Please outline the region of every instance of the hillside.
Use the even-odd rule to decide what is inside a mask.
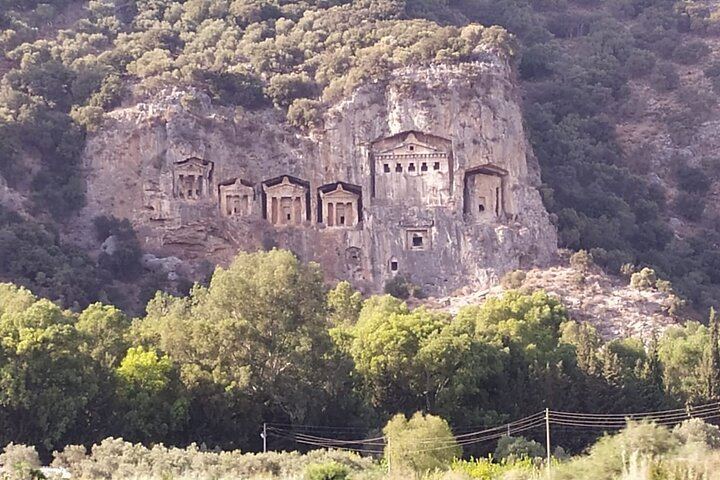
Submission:
[[[90,257],[79,262],[92,267],[87,295],[68,294],[62,272],[74,272],[72,241],[94,237],[89,219],[78,222],[77,213],[84,207],[88,180],[82,157],[86,138],[104,125],[106,112],[147,101],[166,89],[194,87],[210,95],[213,104],[243,111],[273,111],[285,116],[288,127],[302,133],[322,128],[328,108],[366,82],[383,82],[394,68],[476,61],[488,52],[512,59],[524,97],[524,116],[533,149],[541,168],[543,202],[557,225],[560,247],[589,250],[607,273],[617,274],[623,264],[650,265],[695,307],[704,310],[716,297],[720,254],[715,231],[714,132],[717,112],[715,94],[716,6],[709,2],[654,2],[608,0],[592,4],[559,0],[538,2],[468,0],[450,3],[413,1],[321,2],[285,3],[217,0],[212,2],[132,2],[116,5],[107,1],[53,3],[10,2],[2,8],[0,48],[4,51],[0,167],[3,206],[21,212],[28,221],[46,223],[47,238],[0,267],[0,276],[40,289],[70,305],[104,297],[138,306],[138,290],[126,288],[127,280],[141,275],[144,289],[164,288],[182,292],[189,280],[200,278],[204,266],[179,283],[143,273],[133,239],[123,251],[133,254],[99,260],[97,242]],[[15,223],[6,225],[3,247],[12,252],[29,238]],[[51,268],[37,268],[48,245],[64,252]]]

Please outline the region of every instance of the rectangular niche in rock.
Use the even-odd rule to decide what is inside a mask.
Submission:
[[[309,194],[309,183],[294,177],[286,175],[263,182],[263,202],[264,206],[263,217],[275,226],[298,225],[309,218],[310,199]]]
[[[406,249],[412,251],[423,251],[431,249],[431,237],[429,229],[408,229],[406,232]]]
[[[234,218],[251,216],[255,207],[255,192],[252,184],[241,179],[237,178],[220,184],[218,188],[219,190],[219,200],[221,212],[226,216]]]
[[[175,163],[173,167],[173,197],[183,199],[198,199],[210,196],[213,186],[213,162],[195,157],[192,157]]]
[[[420,132],[408,131],[378,140],[372,143],[371,154],[372,170],[374,174],[372,180],[372,193],[375,198],[400,201],[407,204],[430,205],[443,205],[443,199],[448,197],[452,191],[452,182],[453,166],[450,140]]]
[[[318,222],[323,223],[328,227],[339,228],[355,227],[362,219],[361,212],[361,199],[362,195],[360,186],[340,182],[335,183],[322,186],[318,190],[319,201]]]
[[[464,211],[466,218],[479,222],[490,221],[501,217],[504,212],[504,200],[505,178],[508,174],[507,170],[491,164],[486,164],[466,170],[464,184]]]

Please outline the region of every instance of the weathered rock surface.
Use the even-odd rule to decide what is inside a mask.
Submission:
[[[388,81],[365,85],[324,113],[324,126],[305,135],[287,125],[281,112],[268,110],[254,112],[214,107],[202,93],[172,90],[151,101],[111,112],[105,126],[88,140],[85,156],[88,202],[83,218],[109,214],[130,219],[146,252],[196,261],[227,262],[237,251],[277,247],[289,248],[304,259],[320,262],[329,279],[347,279],[366,292],[379,291],[388,279],[401,274],[431,293],[447,294],[462,286],[486,287],[510,270],[549,263],[556,253],[556,236],[536,190],[540,171],[529,149],[511,70],[505,63],[493,58],[481,63],[395,71]]]
[[[578,282],[578,277],[575,271],[565,263],[542,269],[532,269],[526,272],[526,277],[520,289],[528,292],[541,289],[559,298],[566,307],[572,319],[581,322],[587,322],[595,326],[600,336],[607,341],[618,338],[635,337],[650,341],[654,336],[658,337],[670,326],[680,323],[681,319],[671,313],[670,305],[674,299],[673,294],[655,289],[639,289],[631,287],[626,279],[609,276],[596,268],[585,274],[583,283]],[[457,313],[463,306],[483,303],[488,296],[499,296],[505,290],[499,285],[489,289],[470,292],[455,297],[430,299],[423,301],[430,308]]]

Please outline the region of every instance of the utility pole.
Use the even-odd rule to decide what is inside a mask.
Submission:
[[[260,435],[263,440],[263,453],[267,453],[267,425],[264,421],[263,426],[263,430],[261,434]]]
[[[549,480],[551,473],[551,450],[550,427],[550,421],[549,408],[545,408],[545,413],[546,438],[547,467],[547,475]]]
[[[391,458],[390,451],[390,440],[389,436],[387,437],[386,438],[386,459],[388,470],[388,476],[391,472],[391,461],[390,456]]]

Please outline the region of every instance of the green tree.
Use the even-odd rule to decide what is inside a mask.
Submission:
[[[353,290],[349,282],[345,281],[341,281],[333,289],[329,291],[327,299],[329,311],[330,322],[334,325],[351,325],[357,323],[363,303],[363,299],[361,293]]]
[[[81,353],[82,337],[75,327],[75,318],[47,300],[38,300],[27,291],[9,284],[0,284],[0,390],[0,423],[4,426],[0,431],[0,445],[12,440],[48,449],[62,444],[90,400],[97,393],[97,380],[91,358]]]
[[[183,397],[178,382],[174,377],[172,362],[167,356],[160,357],[154,350],[146,350],[142,347],[134,347],[129,350],[115,371],[118,380],[117,389],[122,416],[122,422],[120,428],[123,437],[131,441],[165,440],[172,438],[172,434],[183,427],[187,416],[187,402]]]
[[[707,327],[697,322],[691,321],[682,326],[673,326],[667,329],[659,341],[657,352],[664,371],[664,383],[668,391],[673,397],[689,403],[696,403],[704,400],[707,390],[707,353],[709,348],[710,334]]]
[[[85,336],[86,345],[83,350],[100,365],[109,369],[115,368],[125,355],[130,344],[126,336],[130,327],[130,321],[124,313],[113,306],[95,303],[88,306],[78,317],[76,325],[77,330]]]
[[[537,291],[529,295],[516,291],[508,291],[498,298],[490,298],[480,307],[467,307],[459,312],[458,318],[468,317],[474,319],[476,326],[476,337],[499,344],[510,341],[516,344],[522,349],[528,360],[536,360],[541,363],[556,362],[568,354],[568,347],[560,348],[560,325],[569,319],[566,310],[559,300],[541,291]]]
[[[390,419],[383,430],[387,440],[384,455],[390,466],[391,470],[401,472],[406,471],[424,473],[437,469],[443,469],[448,467],[454,458],[459,458],[462,454],[462,449],[457,443],[447,422],[440,417],[417,412],[408,420],[403,414],[398,414]]]
[[[202,411],[197,414],[215,426],[219,422],[217,434],[229,427],[236,442],[239,429],[245,434],[253,423],[262,421],[258,416],[279,421],[320,422],[327,413],[316,407],[329,401],[324,391],[334,391],[328,384],[344,381],[328,362],[333,348],[327,329],[326,291],[321,273],[317,264],[304,264],[288,251],[273,250],[250,254],[241,252],[227,269],[217,268],[208,287],[195,287],[188,298],[176,298],[160,294],[148,304],[148,315],[139,327],[150,343],[169,355],[180,367],[183,380],[194,396],[194,408]],[[208,412],[206,407],[214,402],[225,405],[216,412]]]
[[[715,309],[711,306],[709,314],[709,330],[710,330],[709,345],[707,375],[707,399],[716,399],[720,394],[720,341],[718,321]]]
[[[489,395],[482,384],[500,375],[502,369],[501,354],[494,346],[474,340],[474,324],[470,322],[452,322],[448,316],[430,312],[422,307],[411,311],[399,300],[387,295],[382,297],[372,297],[366,301],[357,324],[352,331],[353,339],[350,350],[357,371],[362,377],[371,404],[387,412],[400,411],[410,413],[419,409],[441,414],[458,421],[478,421],[489,402],[478,402],[480,398],[487,400]]]

